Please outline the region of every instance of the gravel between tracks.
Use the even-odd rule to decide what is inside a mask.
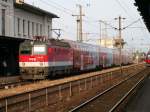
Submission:
[[[133,77],[120,85],[116,87],[110,91],[105,94],[101,95],[100,97],[95,100],[94,100],[86,105],[82,108],[74,112],[107,112],[123,97],[129,90],[130,92],[130,90],[143,76],[143,74],[139,74],[137,75],[135,76],[137,77]],[[149,71],[150,73],[150,68]]]

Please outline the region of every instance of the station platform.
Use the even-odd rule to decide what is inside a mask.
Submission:
[[[10,76],[8,77],[0,77],[0,85],[3,84],[13,83],[16,82],[20,81],[21,77],[22,76]]]
[[[142,87],[141,87],[137,93],[131,100],[128,104],[125,109],[125,112],[150,112],[150,76],[148,77],[147,78],[144,82]]]

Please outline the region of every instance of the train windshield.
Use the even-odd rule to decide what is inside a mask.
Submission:
[[[20,54],[24,55],[28,55],[32,54],[32,48],[27,46],[28,47],[24,46],[20,48]]]
[[[19,50],[21,55],[31,55],[32,53],[32,46],[30,41],[26,41],[22,43],[21,42]]]
[[[27,55],[31,54],[31,50],[29,49],[23,49],[25,50],[21,50],[20,53],[21,54]]]
[[[34,45],[33,50],[33,54],[36,55],[41,55],[46,54],[46,47],[43,45]]]

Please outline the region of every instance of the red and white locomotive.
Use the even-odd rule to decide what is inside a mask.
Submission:
[[[60,40],[50,39],[44,42],[39,41],[27,42],[23,43],[20,48],[20,54],[19,58],[20,72],[22,76],[23,79],[44,79],[49,76],[49,77],[58,75],[63,74],[69,74],[74,71],[84,71],[103,68],[110,67],[114,65],[119,65],[119,54],[117,49],[112,49],[100,47],[100,46],[83,43],[67,40]],[[122,51],[122,64],[125,64],[132,63],[132,55],[126,51]]]

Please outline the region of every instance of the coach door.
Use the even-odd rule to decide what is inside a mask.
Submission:
[[[103,67],[104,69],[106,66],[106,57],[105,53],[102,57]]]

